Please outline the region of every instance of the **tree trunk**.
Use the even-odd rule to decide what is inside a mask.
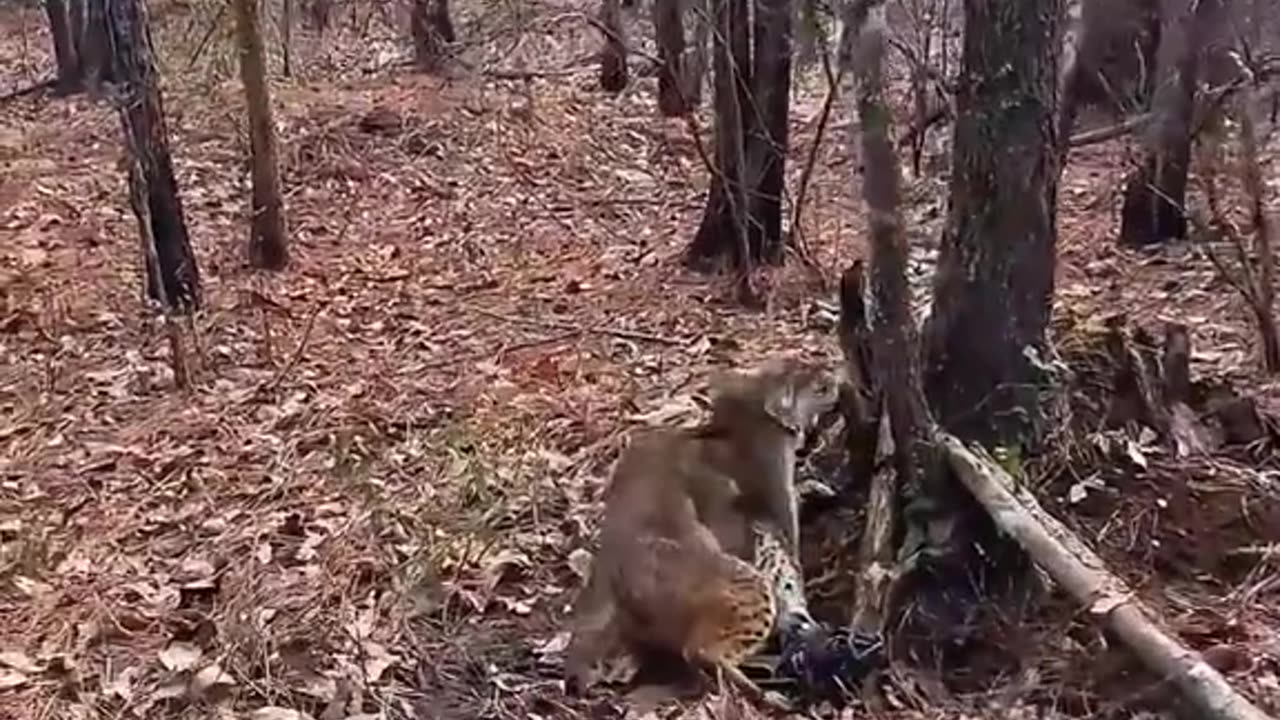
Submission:
[[[1280,330],[1277,326],[1275,311],[1274,262],[1267,194],[1269,184],[1264,181],[1260,164],[1258,135],[1254,115],[1253,93],[1246,93],[1239,103],[1243,183],[1249,200],[1248,209],[1254,235],[1254,249],[1258,264],[1256,297],[1252,303],[1255,317],[1259,327],[1264,367],[1271,374],[1280,373]]]
[[[685,44],[681,12],[682,0],[654,0],[654,14],[655,36],[659,60],[658,89],[658,106],[662,115],[667,116],[685,115],[689,110],[683,92],[684,74],[682,69]]]
[[[86,11],[85,0],[69,0],[68,10],[71,40],[76,58],[75,75],[77,84],[83,89],[84,79],[84,65],[86,18]]]
[[[330,18],[332,10],[332,0],[312,0],[306,13],[310,21],[312,27],[321,35],[327,30],[330,24]]]
[[[429,72],[437,70],[443,57],[446,43],[453,43],[456,38],[449,10],[448,0],[414,0],[410,19],[415,51],[415,60],[422,70]]]
[[[755,248],[750,248],[747,229],[748,195],[746,186],[745,139],[751,130],[752,113],[743,112],[752,107],[750,93],[750,49],[747,0],[712,0],[715,131],[715,173],[712,178],[704,213],[697,231],[686,254],[686,265],[701,271],[711,270],[719,258],[728,257],[739,271],[747,273],[759,254]]]
[[[864,534],[860,557],[862,572],[852,627],[865,633],[883,633],[894,574],[895,545],[904,495],[918,497],[926,477],[930,476],[932,423],[922,390],[915,321],[910,306],[910,290],[907,279],[907,242],[900,215],[900,169],[891,138],[891,112],[884,92],[883,61],[886,29],[883,2],[877,2],[861,17],[849,12],[850,28],[858,33],[854,63],[858,92],[857,103],[864,171],[862,193],[868,212],[872,262],[871,287],[875,310],[872,314],[871,362],[874,384],[882,395],[894,446],[895,472],[890,478],[877,477],[873,482],[868,514],[868,531]],[[842,292],[847,294],[849,281],[842,277]],[[855,304],[844,300],[841,307]]]
[[[709,62],[708,52],[712,21],[709,14],[709,0],[692,0],[688,8],[689,15],[692,23],[691,40],[687,61],[684,66],[685,74],[683,85],[687,102],[691,109],[699,107],[702,102],[704,80],[708,70]]]
[[[258,0],[234,0],[240,57],[241,79],[245,89],[251,146],[252,182],[252,214],[248,256],[251,267],[273,270],[283,269],[288,261],[286,229],[277,158],[275,133],[269,89],[266,76],[265,55],[259,25]]]
[[[600,87],[607,92],[616,94],[624,89],[628,81],[627,52],[625,32],[621,17],[619,0],[601,0],[600,13],[600,21],[604,36],[604,46],[601,51]]]
[[[82,51],[80,57],[84,79],[88,87],[95,96],[101,94],[105,83],[117,81],[116,71],[111,57],[106,0],[84,0],[87,4],[86,20],[81,43]]]
[[[1174,31],[1163,33],[1163,41],[1169,43],[1159,54],[1172,62],[1172,76],[1160,84],[1153,101],[1156,118],[1149,126],[1145,138],[1146,154],[1142,163],[1126,180],[1119,238],[1122,243],[1131,246],[1148,246],[1186,237],[1187,221],[1184,213],[1187,179],[1190,162],[1195,93],[1206,42],[1222,0],[1191,0]]]
[[[966,0],[963,57],[957,94],[948,223],[944,232],[935,282],[932,315],[926,333],[926,390],[939,423],[964,439],[1013,448],[1034,443],[1038,429],[1038,373],[1027,352],[1043,352],[1054,287],[1057,166],[1054,101],[1057,78],[1058,30],[1062,1],[1027,3],[1016,0]]]
[[[696,270],[710,270],[718,259],[728,257],[739,271],[746,273],[756,263],[782,264],[785,256],[781,225],[781,203],[785,185],[785,163],[791,65],[791,33],[790,0],[760,0],[757,6],[754,33],[749,25],[749,3],[745,0],[728,0],[728,27],[717,20],[713,35],[717,158],[719,172],[713,177],[704,216],[686,255],[686,264]],[[731,56],[723,56],[723,36],[730,37]],[[742,199],[741,205],[726,192],[726,182]],[[737,158],[736,165],[727,164],[726,156]],[[748,237],[741,239],[739,231],[745,228]],[[735,113],[736,122],[729,122],[728,114]]]
[[[150,41],[145,0],[111,0],[110,15],[105,17],[103,26],[110,35],[110,44],[115,50],[111,75],[120,79],[114,89],[129,157],[130,201],[139,225],[144,253],[147,295],[170,312],[188,313],[200,306],[200,280],[195,257],[191,247],[170,156],[162,102]],[[105,11],[103,0],[96,0],[92,3]]]
[[[781,265],[784,255],[784,240],[782,234],[782,201],[785,190],[785,163],[788,146],[788,130],[792,43],[792,10],[790,0],[758,0],[755,15],[752,86],[754,102],[748,106],[748,111],[758,115],[751,126],[757,131],[747,138],[751,193],[750,212],[751,245],[766,263]]]
[[[1077,90],[1082,65],[1080,55],[1083,48],[1083,36],[1086,30],[1083,17],[1083,0],[1065,0],[1064,7],[1061,54],[1059,58],[1059,74],[1057,92],[1058,102],[1057,139],[1059,172],[1065,164],[1071,147],[1071,140],[1079,108],[1079,98]]]
[[[292,78],[292,31],[294,22],[293,0],[283,0],[282,9],[282,73],[285,78]]]
[[[54,47],[57,70],[57,89],[60,94],[69,94],[79,89],[78,72],[78,61],[66,3],[62,0],[45,0],[45,8],[50,24],[50,31]]]

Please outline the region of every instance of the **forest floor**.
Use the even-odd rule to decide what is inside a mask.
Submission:
[[[530,2],[458,8],[469,65],[440,78],[416,74],[399,62],[407,49],[376,11],[359,5],[323,40],[303,36],[294,60],[298,76],[275,86],[293,260],[288,272],[265,277],[245,267],[247,184],[242,98],[223,27],[201,43],[217,4],[154,6],[174,161],[206,295],[188,342],[193,387],[176,389],[164,333],[141,304],[137,229],[125,197],[118,119],[104,103],[36,94],[4,103],[0,127],[0,718],[197,717],[431,717],[621,717],[627,702],[608,690],[584,700],[565,698],[558,673],[566,607],[579,584],[609,466],[630,428],[692,416],[707,371],[787,352],[837,359],[837,344],[820,308],[841,268],[863,252],[861,203],[841,105],[822,145],[801,228],[828,290],[796,259],[767,276],[771,303],[764,313],[736,308],[725,279],[688,274],[678,260],[700,217],[707,175],[686,121],[658,118],[648,76],[614,99],[595,90],[596,37],[581,6]],[[1098,548],[1184,640],[1212,657],[1249,697],[1280,714],[1280,560],[1263,550],[1228,564],[1240,545],[1280,542],[1280,470],[1219,457],[1181,462],[1136,439],[1125,463],[1074,468],[1042,489],[1044,501]],[[1068,346],[1087,347],[1117,310],[1158,335],[1166,319],[1192,327],[1194,377],[1228,379],[1280,418],[1280,383],[1260,375],[1255,329],[1243,301],[1190,244],[1139,254],[1115,244],[1120,182],[1133,152],[1117,140],[1075,152],[1062,182],[1056,324]],[[1017,660],[1018,673],[987,672],[944,697],[902,698],[894,717],[982,716],[997,708],[1013,717],[1133,717],[1169,695],[1060,597],[1021,632],[987,643]],[[48,40],[39,9],[0,4],[0,95],[49,73]],[[936,247],[946,178],[932,170],[906,182],[912,243]],[[802,83],[793,112],[793,179],[813,144],[824,88]],[[1263,162],[1275,211],[1280,142],[1274,133]],[[812,578],[813,593],[838,603],[829,574]],[[724,716],[712,702],[687,709],[690,717]]]

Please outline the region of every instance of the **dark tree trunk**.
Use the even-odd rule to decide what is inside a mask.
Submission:
[[[94,95],[100,94],[105,83],[117,81],[116,71],[110,52],[110,45],[107,11],[107,0],[84,0],[87,4],[86,19],[81,42],[82,51],[80,55],[81,67],[85,81]]]
[[[785,246],[782,231],[782,202],[785,185],[785,163],[788,146],[788,129],[792,42],[792,10],[790,0],[758,0],[755,15],[754,41],[753,100],[747,111],[760,114],[752,125],[757,131],[748,138],[749,178],[752,189],[750,209],[751,248],[756,248],[764,261],[775,265],[782,264]]]
[[[188,313],[200,306],[200,281],[196,261],[189,239],[168,145],[167,131],[150,40],[145,0],[110,0],[110,11],[105,24],[114,52],[111,74],[121,80],[114,88],[129,158],[130,201],[139,225],[144,254],[147,295],[171,312]],[[103,8],[102,0],[94,2]]]
[[[604,45],[601,51],[600,87],[607,92],[618,93],[624,89],[628,81],[627,52],[625,32],[621,17],[619,0],[602,0],[600,8],[600,22],[604,35]]]
[[[430,72],[438,69],[444,55],[446,43],[453,43],[456,39],[447,0],[414,0],[410,16],[411,32],[414,42],[416,64],[423,70]]]
[[[281,21],[282,29],[282,73],[285,78],[292,78],[292,34],[294,22],[294,11],[293,0],[283,0]]]
[[[684,66],[685,75],[683,85],[685,89],[685,98],[691,109],[699,107],[702,102],[704,79],[708,70],[709,58],[708,54],[711,25],[708,0],[693,0],[688,7],[688,11],[692,26],[691,39],[687,60]]]
[[[330,24],[330,19],[332,11],[332,0],[313,0],[305,12],[313,29],[322,34],[327,30]]]
[[[1033,444],[1038,426],[1038,375],[1026,352],[1043,351],[1054,286],[1057,165],[1054,106],[1061,0],[1030,4],[1019,0],[966,0],[963,58],[957,94],[948,221],[943,238],[935,283],[932,315],[926,333],[926,390],[939,423],[963,439],[1012,448]]]
[[[729,258],[737,269],[745,271],[758,262],[781,264],[784,258],[784,244],[781,230],[781,201],[784,190],[791,63],[791,0],[761,0],[757,6],[754,33],[749,25],[749,8],[747,0],[727,0],[729,29],[717,20],[713,32],[717,161],[719,171],[712,179],[706,210],[686,256],[688,266],[703,271],[712,269],[720,258]],[[734,213],[739,208],[729,201],[725,183],[745,198],[739,218]],[[733,58],[723,56],[722,36],[729,35]],[[736,112],[740,123],[726,122],[727,115]],[[726,158],[737,158],[737,165],[728,166]],[[738,231],[745,226],[748,236],[743,240]],[[730,126],[741,129],[736,133],[728,132]]]
[[[251,148],[252,180],[252,213],[248,255],[251,267],[273,270],[283,269],[289,263],[284,211],[279,176],[275,134],[269,90],[266,77],[265,54],[260,30],[257,0],[234,0],[240,56],[241,79],[245,90]]]
[[[57,70],[57,91],[62,94],[68,94],[77,91],[80,86],[78,69],[79,65],[67,6],[64,0],[45,0],[45,8],[50,24],[50,31],[54,47]]]
[[[720,258],[728,257],[739,270],[746,272],[759,257],[758,248],[749,248],[748,233],[745,139],[752,130],[751,96],[749,11],[748,0],[712,0],[713,30],[712,34],[714,87],[716,171],[712,178],[704,213],[697,231],[686,254],[686,265],[703,272],[713,269]]]
[[[72,44],[76,57],[76,74],[77,82],[83,89],[84,73],[85,34],[86,28],[86,9],[85,0],[69,0],[68,7],[69,22]]]
[[[1173,32],[1164,32],[1164,40],[1170,43],[1172,49],[1164,48],[1159,55],[1172,60],[1172,75],[1158,87],[1153,103],[1156,117],[1149,127],[1145,140],[1146,148],[1144,161],[1126,179],[1119,240],[1129,246],[1148,246],[1186,237],[1187,221],[1184,212],[1188,171],[1190,164],[1196,89],[1206,43],[1222,0],[1189,0],[1190,4]]]
[[[655,36],[659,60],[658,89],[658,108],[665,117],[687,114],[689,108],[684,96],[683,82],[684,78],[683,63],[685,43],[681,12],[681,0],[654,0],[654,14]]]

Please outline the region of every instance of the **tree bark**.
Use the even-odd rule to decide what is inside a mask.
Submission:
[[[251,148],[252,184],[252,214],[248,253],[249,262],[252,267],[273,270],[283,269],[288,264],[288,249],[270,94],[266,76],[265,55],[259,24],[258,0],[234,0],[238,41],[240,53],[240,72],[245,91]]]
[[[1187,220],[1184,212],[1188,171],[1190,164],[1196,89],[1206,43],[1221,8],[1221,0],[1188,0],[1189,4],[1183,13],[1174,32],[1164,32],[1162,41],[1170,44],[1172,49],[1163,47],[1159,56],[1173,59],[1172,76],[1160,84],[1153,101],[1156,119],[1148,128],[1145,139],[1145,157],[1142,163],[1126,180],[1119,238],[1122,243],[1131,246],[1148,246],[1186,237]]]
[[[700,271],[712,270],[720,258],[729,258],[736,269],[745,274],[756,263],[782,264],[786,254],[781,229],[781,201],[784,190],[791,55],[790,0],[760,0],[754,34],[751,27],[748,0],[724,0],[728,25],[723,24],[719,13],[713,34],[717,162],[703,218],[686,254],[686,265]],[[727,54],[722,40],[729,37]]]
[[[675,116],[687,114],[690,109],[685,99],[683,84],[684,80],[683,59],[685,44],[680,0],[655,0],[653,14],[659,62],[658,85],[658,107],[663,116]]]
[[[282,29],[282,73],[285,78],[292,78],[292,33],[294,22],[293,0],[283,0],[281,21]]]
[[[966,0],[963,58],[956,103],[949,213],[935,280],[932,315],[926,331],[926,391],[939,422],[960,437],[993,446],[1020,447],[1032,443],[1039,428],[1038,374],[1026,352],[1043,351],[1054,289],[1057,158],[1055,103],[1058,44],[1058,27],[1062,0],[1029,4],[1016,0]]]
[[[782,231],[782,202],[785,189],[785,164],[788,146],[788,130],[792,45],[792,9],[790,0],[757,0],[755,16],[752,85],[752,103],[747,111],[757,115],[752,125],[756,132],[748,137],[749,181],[752,188],[749,210],[752,248],[756,248],[764,261],[774,265],[782,264],[785,246]]]
[[[332,10],[332,0],[312,0],[305,12],[313,28],[321,35],[327,30],[330,24],[330,18]]]
[[[880,391],[894,446],[895,473],[874,475],[868,509],[868,523],[860,552],[861,575],[853,625],[858,631],[880,634],[884,629],[890,590],[896,577],[894,563],[903,494],[918,496],[925,478],[929,473],[932,425],[922,389],[915,322],[910,306],[907,273],[907,244],[900,213],[900,170],[890,134],[891,111],[885,97],[882,65],[886,32],[883,2],[871,2],[864,13],[850,13],[849,28],[856,32],[854,67],[858,90],[857,104],[864,172],[861,190],[868,212],[872,265],[871,364],[875,387]],[[853,292],[848,279],[842,279],[842,293]],[[855,306],[850,299],[841,304]]]
[[[601,0],[600,13],[600,21],[604,36],[604,45],[601,51],[600,87],[607,92],[616,94],[624,89],[628,81],[627,51],[625,29],[622,23],[619,0]]]
[[[83,89],[84,79],[84,64],[86,19],[86,9],[85,0],[69,0],[68,11],[71,38],[76,58],[76,77],[81,89]]]
[[[690,108],[698,108],[702,102],[704,81],[709,65],[709,41],[712,22],[708,0],[691,0],[688,10],[692,25],[691,40],[687,61],[684,66],[685,74],[683,85],[685,89],[685,96]]]
[[[86,20],[82,38],[82,50],[80,57],[84,79],[92,94],[100,96],[104,84],[118,80],[110,50],[110,45],[107,11],[107,0],[83,0],[87,3]]]
[[[1056,90],[1058,99],[1057,137],[1059,142],[1058,153],[1059,171],[1065,165],[1067,157],[1073,144],[1071,140],[1078,111],[1078,95],[1076,88],[1081,70],[1081,57],[1085,28],[1083,18],[1083,8],[1084,0],[1065,0],[1062,33],[1063,40],[1059,64],[1059,78]]]
[[[45,0],[45,8],[49,20],[57,70],[57,91],[61,94],[69,94],[78,90],[80,86],[78,69],[79,65],[67,6],[64,0]]]
[[[169,312],[185,314],[199,307],[201,298],[199,273],[188,235],[169,150],[163,107],[149,36],[147,13],[144,0],[110,0],[110,14],[104,16],[104,27],[110,35],[110,46],[115,48],[111,75],[121,80],[113,89],[128,152],[130,201],[139,225],[144,254],[147,295]],[[106,10],[102,0],[93,3]]]
[[[711,0],[714,29],[712,36],[713,57],[715,126],[715,169],[701,222],[686,254],[686,265],[703,272],[712,269],[717,259],[728,256],[739,271],[747,273],[758,255],[749,245],[745,153],[745,138],[750,129],[750,114],[744,112],[750,105],[750,50],[747,0]]]
[[[456,39],[449,9],[448,0],[414,0],[410,16],[411,32],[414,41],[415,57],[418,67],[430,73],[438,69],[443,58],[446,43],[453,43]]]
[[[1253,117],[1254,107],[1252,93],[1246,93],[1239,102],[1241,143],[1244,187],[1249,200],[1248,207],[1254,234],[1254,251],[1258,262],[1257,296],[1252,305],[1259,328],[1264,366],[1268,373],[1280,373],[1280,334],[1275,317],[1274,256],[1266,196],[1268,185],[1264,180],[1260,165],[1256,124]]]

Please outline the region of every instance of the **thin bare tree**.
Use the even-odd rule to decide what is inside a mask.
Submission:
[[[288,248],[285,217],[277,157],[275,132],[262,38],[259,25],[258,0],[234,0],[241,76],[245,92],[251,150],[252,183],[251,224],[248,252],[250,266],[277,271],[288,264]]]

